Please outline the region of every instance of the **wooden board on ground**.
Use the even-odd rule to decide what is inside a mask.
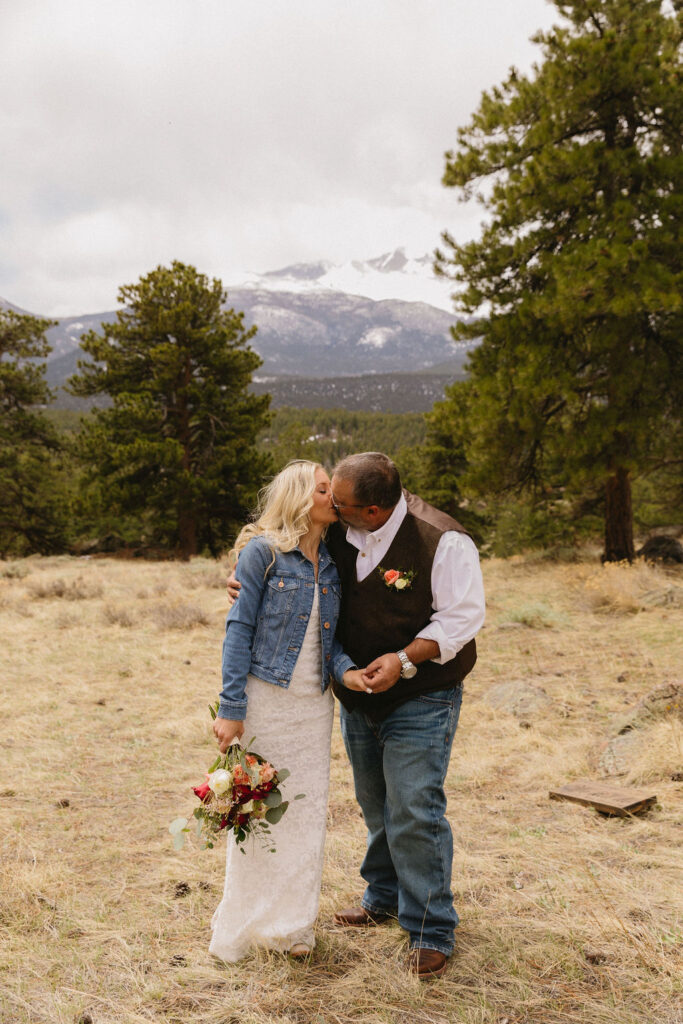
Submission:
[[[626,816],[647,810],[656,803],[656,795],[648,790],[619,787],[613,784],[585,779],[579,780],[549,792],[550,799],[567,800],[587,806],[595,807],[600,812],[613,815]]]

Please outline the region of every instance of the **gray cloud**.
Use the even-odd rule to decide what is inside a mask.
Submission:
[[[230,283],[247,269],[266,269],[301,259],[367,257],[401,244],[418,251],[432,250],[443,227],[470,235],[482,215],[461,206],[440,185],[444,151],[454,143],[457,125],[466,122],[483,89],[502,79],[511,63],[526,69],[536,54],[527,37],[556,18],[544,0],[481,0],[476,6],[453,0],[327,0],[143,0],[9,0],[0,22],[0,231],[3,240],[0,267],[0,294],[23,307],[45,313],[81,313],[114,306],[117,286],[172,258],[187,260]]]

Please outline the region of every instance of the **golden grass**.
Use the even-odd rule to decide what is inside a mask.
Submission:
[[[579,776],[597,776],[598,758],[613,716],[665,680],[674,679],[681,657],[680,575],[646,567],[553,566],[519,559],[484,563],[490,610],[480,641],[480,660],[468,683],[448,780],[449,814],[455,836],[454,889],[461,921],[456,952],[445,978],[425,986],[403,971],[406,938],[397,924],[358,934],[332,927],[333,910],[358,898],[364,835],[340,738],[335,730],[328,838],[317,947],[310,965],[262,952],[238,965],[224,965],[207,954],[209,922],[222,889],[223,851],[200,851],[192,843],[175,855],[166,826],[193,804],[189,790],[214,756],[207,706],[220,688],[219,656],[225,610],[221,568],[200,559],[187,565],[38,557],[0,566],[0,845],[0,1024],[84,1024],[162,1022],[166,1024],[451,1024],[679,1024],[683,1020],[681,862],[683,783],[672,778],[681,767],[681,727],[673,718],[647,728],[622,783],[653,786],[660,802],[645,817],[609,820],[586,808],[548,800],[548,789]],[[511,678],[541,686],[555,703],[524,723],[486,703],[487,688]]]

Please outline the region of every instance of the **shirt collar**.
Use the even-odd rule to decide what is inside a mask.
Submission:
[[[399,501],[393,510],[389,518],[383,526],[374,531],[349,526],[345,538],[354,546],[360,550],[372,542],[391,544],[407,512],[407,501],[402,493]]]

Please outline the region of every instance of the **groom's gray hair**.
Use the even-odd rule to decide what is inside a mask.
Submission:
[[[399,501],[402,491],[400,476],[397,467],[389,457],[379,452],[365,452],[351,455],[343,459],[334,469],[334,475],[351,482],[357,503],[363,505],[376,505],[383,509],[393,508]]]

